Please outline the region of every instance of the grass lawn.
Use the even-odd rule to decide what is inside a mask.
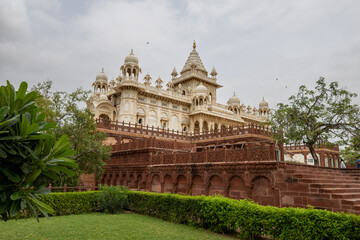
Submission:
[[[38,224],[35,218],[27,219],[5,221],[0,221],[0,239],[168,239],[172,240],[179,239],[228,239],[232,237],[217,234],[201,229],[197,229],[184,225],[167,222],[157,218],[135,214],[119,214],[113,215],[95,213],[91,214],[75,215],[50,217],[50,219],[42,218]]]

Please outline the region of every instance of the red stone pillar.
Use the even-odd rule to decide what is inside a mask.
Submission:
[[[279,144],[280,152],[280,161],[284,162],[284,145],[283,144]]]
[[[269,149],[270,153],[270,160],[274,160],[275,161],[276,160],[275,153],[275,143],[270,143]]]
[[[322,152],[318,153],[320,158],[319,161],[319,165],[321,166],[325,166],[325,163],[324,154],[325,153]]]

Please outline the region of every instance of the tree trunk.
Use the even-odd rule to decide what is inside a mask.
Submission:
[[[315,149],[314,148],[314,144],[306,144],[306,145],[310,151],[311,154],[314,160],[314,165],[319,166],[320,164],[320,162],[317,154],[316,153]]]

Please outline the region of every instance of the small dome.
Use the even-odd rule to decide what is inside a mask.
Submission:
[[[108,100],[108,97],[106,95],[102,94],[99,96],[100,101],[101,100]]]
[[[264,96],[262,100],[259,104],[259,108],[268,108],[269,105],[268,102],[267,103],[264,99]]]
[[[195,88],[195,92],[196,94],[198,93],[202,93],[207,95],[208,91],[208,90],[201,82],[200,85],[199,85]]]
[[[229,99],[227,103],[230,105],[235,105],[240,106],[240,99],[236,96],[235,91],[233,95],[230,99]]]
[[[102,70],[96,77],[96,81],[101,80],[103,80],[108,81],[108,77],[107,76],[104,72],[104,68],[102,68]]]
[[[127,63],[133,63],[138,64],[138,59],[133,53],[133,49],[131,49],[131,51],[130,55],[128,55],[125,59],[124,63],[126,64]]]

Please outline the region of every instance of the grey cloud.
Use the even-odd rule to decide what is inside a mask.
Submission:
[[[1,28],[0,40],[1,42],[10,41],[17,41],[27,37],[31,33],[30,21],[28,16],[26,7],[23,1],[19,0],[14,0],[12,1],[0,1],[0,30]]]
[[[243,103],[257,106],[263,95],[273,108],[277,102],[284,101],[302,84],[313,86],[318,77],[324,76],[330,81],[338,81],[342,85],[355,92],[360,92],[359,80],[360,74],[359,66],[360,52],[359,48],[360,2],[348,0],[339,2],[334,0],[310,1],[234,1],[93,1],[46,1],[42,0],[30,1],[0,1],[0,26],[2,34],[0,38],[0,84],[8,79],[17,85],[23,80],[27,80],[31,85],[49,78],[53,80],[55,88],[70,91],[80,86],[90,89],[96,75],[103,66],[110,79],[116,77],[125,57],[132,48],[139,59],[144,76],[148,71],[155,80],[159,75],[166,83],[170,78],[170,74],[174,66],[180,71],[192,48],[192,40],[197,40],[197,49],[208,72],[214,65],[218,73],[218,82],[224,86],[218,93],[218,99],[224,104],[235,90]],[[11,9],[11,13],[3,9]]]

